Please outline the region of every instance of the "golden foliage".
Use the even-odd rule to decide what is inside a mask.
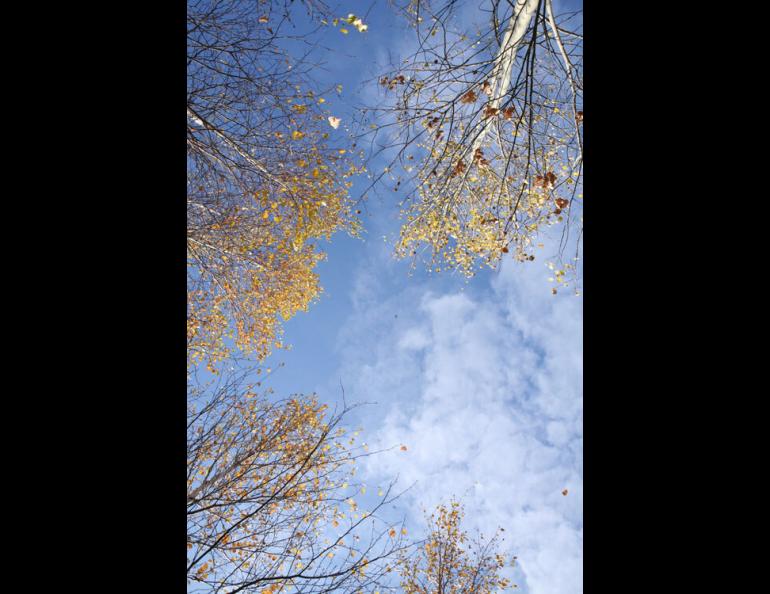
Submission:
[[[302,126],[305,132],[275,136],[270,154],[240,159],[238,168],[221,167],[215,162],[197,163],[188,177],[188,208],[187,253],[188,268],[187,329],[188,364],[207,363],[210,367],[236,349],[264,359],[280,342],[279,318],[287,320],[318,296],[320,288],[314,268],[323,257],[315,242],[341,230],[356,233],[358,226],[348,193],[351,177],[359,171],[351,159],[340,156],[341,149],[330,147],[321,128],[320,118],[305,107],[292,115],[289,126]],[[223,146],[222,151],[237,160],[230,147]]]
[[[379,571],[375,563],[389,555],[400,543],[385,537],[388,525],[378,528],[384,538],[367,540],[361,536],[378,526],[373,515],[383,504],[393,501],[386,493],[369,512],[361,509],[346,489],[362,490],[361,485],[353,485],[356,459],[367,454],[339,424],[343,414],[331,414],[315,397],[298,396],[276,402],[261,394],[228,386],[213,395],[198,390],[188,398],[187,527],[188,580],[213,587],[238,586],[254,591],[280,591],[291,584],[309,583],[322,584],[331,591],[348,580],[364,583]]]
[[[472,276],[479,265],[497,266],[503,255],[510,252],[519,261],[535,260],[538,237],[548,228],[565,223],[580,172],[571,168],[555,150],[542,150],[535,154],[522,153],[502,154],[495,144],[489,143],[470,152],[467,144],[450,140],[442,142],[431,137],[429,151],[420,164],[416,179],[417,195],[403,204],[402,214],[404,221],[396,250],[397,256],[415,258],[427,251],[428,266],[437,273],[443,269],[457,269],[467,276]],[[487,111],[503,134],[514,134],[516,125],[502,113]],[[437,125],[434,118],[424,121],[425,129],[432,129]],[[563,267],[570,270],[571,263]]]
[[[440,505],[428,519],[430,531],[421,548],[411,555],[403,555],[399,564],[402,591],[406,594],[434,594],[438,592],[445,594],[492,594],[515,586],[499,574],[505,565],[505,559],[497,550],[497,536],[485,542],[482,537],[478,542],[471,543],[461,526],[464,513],[461,505],[453,500],[449,506]]]
[[[550,242],[555,253],[537,257],[551,262],[560,273],[552,279],[563,286],[569,277],[578,282],[577,264],[582,236],[582,35],[561,35],[573,28],[574,13],[553,16],[551,3],[530,1],[500,6],[500,12],[469,36],[461,21],[452,18],[453,2],[410,2],[406,10],[415,26],[418,50],[400,60],[396,70],[378,78],[386,100],[370,109],[385,116],[383,121],[396,129],[396,139],[388,146],[399,151],[385,171],[408,196],[401,204],[403,224],[396,251],[398,256],[421,260],[431,271],[456,270],[469,277],[485,266],[496,267],[505,253],[520,261],[533,261],[542,242]],[[400,175],[392,169],[397,163],[402,171]]]
[[[312,55],[299,60],[288,51],[296,39],[288,24],[292,19],[276,18],[285,11],[270,3],[255,10],[251,2],[201,3],[188,4],[187,53],[187,341],[189,366],[205,363],[214,371],[217,363],[235,351],[262,359],[280,345],[280,322],[307,308],[320,291],[315,266],[323,257],[317,243],[342,230],[355,233],[358,227],[349,193],[352,176],[359,172],[344,130],[328,125],[333,116],[321,107],[325,101],[314,88]],[[299,4],[285,7],[296,18],[311,24],[328,10],[319,13]],[[350,14],[349,24],[366,29],[358,17]],[[309,32],[303,39],[309,42],[315,39]]]

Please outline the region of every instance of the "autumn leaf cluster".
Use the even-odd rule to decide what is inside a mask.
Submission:
[[[562,284],[575,275],[575,257],[582,235],[582,35],[572,30],[571,15],[555,18],[551,1],[522,0],[513,8],[493,1],[495,19],[488,28],[471,29],[455,13],[454,3],[413,1],[405,9],[413,20],[420,48],[379,81],[386,107],[373,107],[398,130],[398,156],[389,171],[397,190],[403,183],[410,190],[401,204],[403,223],[396,248],[397,255],[424,263],[431,271],[456,270],[470,277],[483,267],[496,267],[506,254],[522,262],[549,259],[559,273],[554,280]],[[539,252],[545,238],[558,238],[556,255]]]
[[[446,594],[492,594],[516,587],[500,573],[506,565],[506,558],[497,551],[499,533],[487,541],[480,536],[478,540],[471,542],[462,527],[464,512],[462,505],[456,501],[452,501],[447,505],[439,505],[428,518],[429,534],[420,547],[401,556],[399,570],[403,594],[432,594],[439,592]]]
[[[234,351],[264,359],[273,349],[282,347],[280,322],[307,308],[321,291],[315,267],[324,256],[318,244],[340,230],[355,234],[359,226],[349,193],[352,177],[361,171],[343,129],[337,130],[340,121],[325,110],[324,89],[318,90],[310,74],[314,65],[297,60],[286,47],[291,37],[283,32],[290,16],[288,4],[271,3],[266,14],[252,2],[217,3],[203,0],[188,4],[187,204],[187,327],[188,365],[205,363],[212,369]]]

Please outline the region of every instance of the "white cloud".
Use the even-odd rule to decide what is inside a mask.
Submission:
[[[366,271],[360,277],[352,315],[341,337],[344,376],[360,399],[380,403],[363,422],[372,445],[383,447],[407,444],[408,452],[397,449],[371,458],[366,469],[370,481],[384,481],[397,474],[401,485],[417,484],[405,497],[412,523],[421,519],[423,507],[430,508],[454,495],[465,503],[467,527],[490,533],[499,525],[505,528],[507,550],[518,557],[519,568],[514,577],[521,591],[536,594],[577,594],[582,592],[582,298],[560,294],[552,297],[543,267],[506,262],[486,290],[473,293],[456,291],[434,295],[416,284],[383,298],[383,280]]]

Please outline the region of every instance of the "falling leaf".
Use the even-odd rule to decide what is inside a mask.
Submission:
[[[266,16],[260,16],[258,20],[259,23],[267,23],[268,21],[268,17]]]
[[[335,129],[339,127],[341,120],[340,118],[332,116],[329,116],[328,119],[330,125]]]
[[[344,20],[358,29],[358,31],[362,33],[368,29],[368,26],[364,24],[361,18],[357,17],[352,13]]]
[[[403,451],[407,451],[407,446],[403,445],[401,445],[400,450]]]
[[[339,31],[344,34],[346,35],[350,32],[345,28],[340,28]]]
[[[563,496],[567,496],[568,494],[568,489],[565,488],[562,492],[561,492]]]

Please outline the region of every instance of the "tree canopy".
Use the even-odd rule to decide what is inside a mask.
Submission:
[[[187,328],[188,362],[215,364],[235,349],[262,359],[281,344],[279,318],[287,319],[308,306],[321,290],[314,268],[323,255],[316,243],[338,231],[357,232],[358,224],[349,192],[350,178],[360,170],[347,147],[347,139],[328,122],[330,117],[323,109],[324,98],[309,75],[313,65],[283,31],[293,19],[307,18],[307,14],[280,3],[202,0],[188,2],[187,131]],[[307,2],[306,9],[314,15],[315,3]]]
[[[403,8],[416,33],[415,50],[378,80],[386,104],[369,108],[380,132],[386,134],[385,146],[399,151],[384,177],[405,188],[407,196],[402,202],[403,227],[395,252],[404,258],[423,259],[432,270],[455,269],[471,276],[480,265],[496,266],[507,253],[521,261],[533,261],[542,235],[553,227],[561,234],[553,260],[556,280],[563,284],[575,279],[575,262],[582,234],[582,175],[583,153],[582,128],[582,29],[578,12],[555,14],[551,0],[489,1],[480,17],[468,21],[459,2],[414,0]]]
[[[279,397],[241,371],[222,372],[223,364],[245,355],[256,366],[283,344],[281,323],[311,305],[322,290],[315,267],[324,256],[319,244],[339,232],[360,233],[358,197],[350,194],[354,177],[366,171],[376,154],[362,160],[356,144],[369,134],[382,149],[396,149],[396,157],[372,183],[405,188],[406,197],[398,203],[403,224],[394,249],[398,256],[424,262],[433,270],[451,269],[472,276],[480,266],[497,266],[506,253],[522,262],[534,260],[543,234],[552,229],[560,235],[551,264],[557,284],[575,283],[582,230],[582,32],[577,12],[555,14],[551,0],[490,1],[482,18],[466,21],[454,0],[413,0],[392,6],[403,11],[414,31],[414,51],[372,82],[384,98],[359,116],[369,124],[367,134],[351,138],[324,104],[336,87],[320,85],[316,77],[319,32],[330,26],[365,33],[369,26],[358,15],[337,16],[326,3],[314,0],[187,0],[187,580],[192,592],[317,593],[491,594],[512,587],[500,549],[502,534],[471,540],[462,527],[464,511],[459,500],[439,505],[427,519],[427,535],[410,541],[404,527],[381,512],[399,500],[393,483],[365,510],[352,495],[358,461],[373,455],[343,424],[352,407],[331,407],[314,394]]]

